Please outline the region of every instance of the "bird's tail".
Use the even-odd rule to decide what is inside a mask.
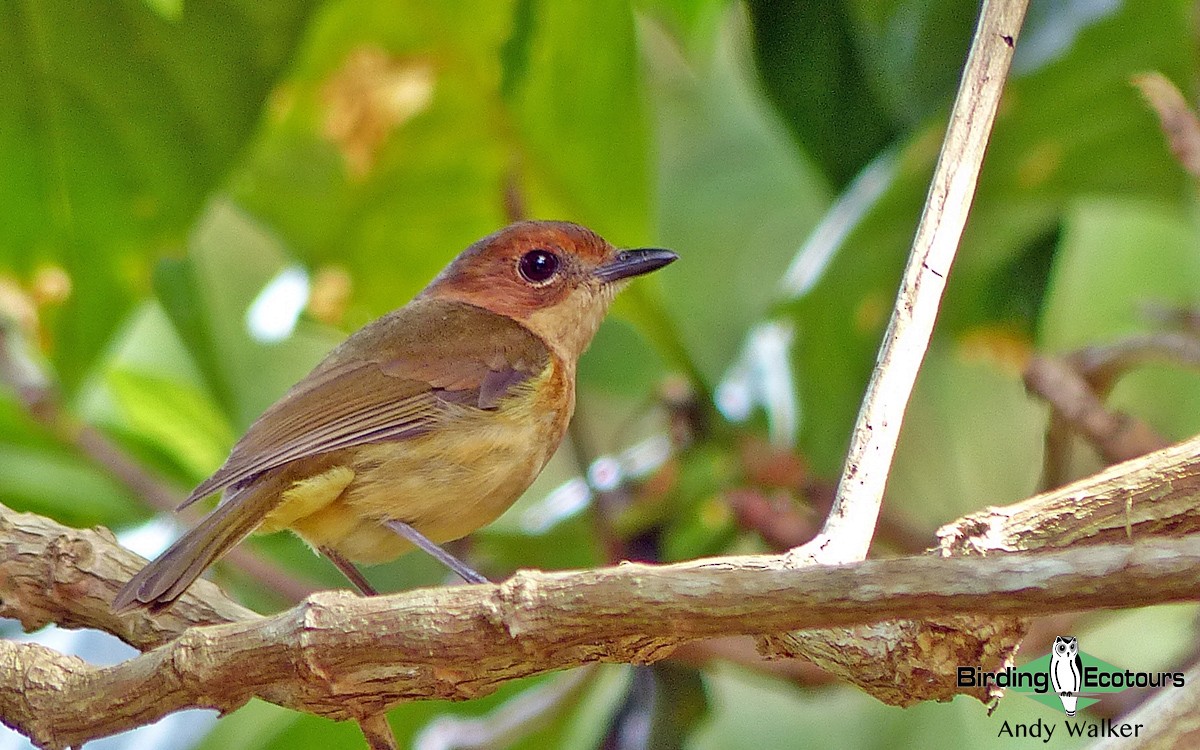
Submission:
[[[232,494],[197,525],[172,544],[167,550],[137,573],[117,594],[111,605],[113,612],[120,613],[142,607],[157,610],[167,607],[179,597],[205,569],[256,528],[275,500],[269,493],[256,493],[251,491],[243,495]]]

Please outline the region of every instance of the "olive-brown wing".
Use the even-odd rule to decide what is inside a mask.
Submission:
[[[504,395],[548,366],[549,353],[543,342],[518,323],[463,303],[427,301],[411,304],[357,332],[251,425],[223,466],[188,495],[184,506],[226,487],[233,487],[291,461],[362,444],[405,439],[429,431],[445,415],[447,404],[463,404],[482,409],[495,408]]]

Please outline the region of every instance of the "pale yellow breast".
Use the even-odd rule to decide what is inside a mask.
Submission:
[[[426,435],[402,441],[366,445],[347,451],[353,478],[335,493],[300,492],[276,512],[314,546],[333,546],[352,559],[363,562],[376,562],[394,558],[410,546],[378,522],[384,519],[404,520],[438,543],[460,538],[495,519],[529,487],[559,445],[574,407],[573,372],[552,363],[543,374],[525,383],[490,412],[454,405],[441,426]],[[340,469],[336,475],[293,485],[293,490],[332,490],[346,478]],[[325,502],[311,500],[315,494],[324,494]],[[287,506],[298,509],[297,513],[286,513]]]

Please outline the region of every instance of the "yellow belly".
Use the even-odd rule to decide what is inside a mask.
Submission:
[[[424,435],[404,440],[364,445],[340,451],[332,467],[327,460],[317,473],[293,482],[283,493],[281,503],[267,515],[259,530],[265,532],[289,527],[315,547],[330,546],[352,560],[369,564],[389,560],[411,549],[411,545],[380,522],[388,519],[405,521],[437,543],[460,538],[497,518],[528,488],[557,448],[573,410],[573,392],[570,374],[552,366],[490,411],[452,405],[440,425]]]

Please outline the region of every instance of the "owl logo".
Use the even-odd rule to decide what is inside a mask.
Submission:
[[[1054,690],[1060,697],[1067,716],[1075,716],[1079,692],[1082,686],[1082,666],[1077,639],[1073,636],[1056,636],[1053,646],[1049,671]]]

